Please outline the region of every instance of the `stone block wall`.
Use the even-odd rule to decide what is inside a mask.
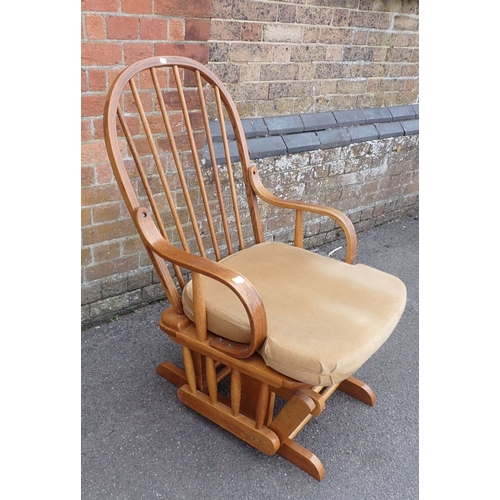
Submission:
[[[212,2],[209,65],[228,86],[238,104],[241,116],[267,116],[409,104],[418,102],[418,0],[296,0],[276,1],[222,0]]]

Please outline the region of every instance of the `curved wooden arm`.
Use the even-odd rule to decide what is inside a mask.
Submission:
[[[251,340],[249,344],[241,344],[228,340],[220,339],[210,344],[223,352],[237,358],[246,358],[250,356],[261,346],[267,335],[267,320],[263,303],[261,298],[254,286],[245,278],[236,272],[206,258],[191,254],[172,245],[162,236],[147,209],[139,206],[134,213],[135,221],[142,239],[147,247],[164,259],[172,263],[216,280],[228,287],[234,292],[245,308],[249,319]]]
[[[266,202],[273,205],[284,208],[292,209],[300,211],[306,211],[329,217],[337,222],[341,227],[345,234],[347,242],[347,250],[345,262],[352,263],[355,259],[357,248],[357,238],[354,226],[350,219],[342,212],[333,208],[325,206],[311,204],[293,200],[285,200],[274,195],[265,188],[261,180],[256,167],[250,167],[250,181],[252,188],[259,197]]]

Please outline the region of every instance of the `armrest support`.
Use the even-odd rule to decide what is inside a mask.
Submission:
[[[255,193],[263,200],[269,204],[284,208],[293,209],[297,211],[305,211],[329,217],[340,225],[345,234],[347,242],[347,247],[346,262],[351,263],[354,261],[357,249],[357,238],[354,226],[350,219],[342,212],[330,207],[319,205],[315,205],[298,201],[282,199],[274,195],[264,187],[255,166],[250,169],[250,183]]]
[[[139,206],[134,213],[136,225],[144,243],[149,249],[162,258],[172,263],[216,280],[228,287],[234,292],[245,308],[249,319],[251,334],[251,344],[240,344],[230,341],[219,340],[213,345],[221,351],[238,358],[246,358],[250,356],[261,346],[267,335],[267,320],[263,303],[261,298],[254,286],[245,278],[236,272],[208,259],[179,249],[170,243],[162,236],[147,209]]]

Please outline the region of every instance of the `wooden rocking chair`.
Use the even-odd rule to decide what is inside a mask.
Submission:
[[[357,242],[353,225],[347,216],[332,208],[278,198],[265,189],[255,166],[251,164],[243,127],[232,98],[218,77],[204,65],[184,57],[151,57],[128,66],[117,77],[109,90],[104,113],[104,131],[108,154],[119,188],[171,306],[162,315],[158,326],[182,347],[183,368],[167,361],[159,365],[156,372],[177,386],[180,401],[267,455],[278,453],[318,480],[324,477],[324,467],[315,455],[293,440],[307,422],[321,413],[328,398],[338,389],[369,405],[375,405],[375,395],[369,387],[351,376],[379,349],[396,327],[406,304],[406,287],[398,278],[362,264],[353,265]],[[345,262],[303,249],[303,215],[329,218],[346,234]],[[273,210],[291,213],[296,223],[290,230],[291,243],[265,240],[261,212],[271,215]],[[223,151],[223,161],[217,159],[218,148]]]

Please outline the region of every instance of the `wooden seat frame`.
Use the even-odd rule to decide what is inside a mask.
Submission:
[[[264,188],[256,168],[250,161],[244,131],[234,102],[220,79],[205,66],[191,59],[167,56],[144,59],[124,69],[117,77],[109,90],[104,113],[104,131],[107,150],[117,183],[170,304],[161,317],[159,326],[175,342],[182,346],[183,368],[167,361],[158,366],[157,373],[177,386],[180,401],[265,454],[278,453],[318,480],[322,480],[325,473],[321,460],[294,439],[311,418],[321,414],[329,397],[338,389],[371,406],[375,405],[375,394],[365,383],[351,377],[334,386],[312,386],[283,375],[267,366],[257,351],[266,338],[267,328],[265,308],[257,291],[248,280],[241,281],[238,274],[218,263],[220,256],[216,248],[216,261],[208,259],[202,245],[198,255],[189,251],[189,245],[182,237],[182,224],[176,217],[175,201],[168,187],[164,186],[174,221],[181,234],[182,249],[171,243],[164,228],[158,221],[162,218],[151,194],[147,192],[152,208],[146,208],[141,203],[129,174],[130,166],[123,160],[123,142],[127,143],[141,179],[146,181],[148,176],[141,162],[140,153],[134,144],[134,131],[127,125],[126,114],[122,109],[131,99],[140,119],[143,132],[151,149],[151,154],[162,178],[162,162],[157,149],[157,141],[148,123],[147,110],[141,102],[141,90],[134,82],[134,76],[145,71],[150,75],[153,89],[157,96],[161,95],[157,68],[170,68],[170,77],[177,88],[181,109],[197,175],[202,179],[202,167],[195,150],[199,149],[193,129],[183,86],[182,74],[193,71],[193,85],[201,104],[201,116],[207,139],[212,167],[216,165],[214,145],[209,133],[209,116],[205,104],[204,85],[213,88],[228,171],[232,175],[225,119],[229,118],[237,144],[255,244],[265,242],[257,200],[295,213],[294,246],[303,247],[303,212],[331,218],[345,233],[347,248],[345,262],[352,263],[355,257],[357,241],[354,226],[346,215],[333,208],[278,198]],[[234,292],[244,306],[249,318],[251,337],[250,344],[241,344],[213,334],[207,328],[204,296],[200,283],[200,275],[205,275],[222,283]],[[180,291],[186,285],[180,268],[189,271],[193,284],[195,323],[191,322],[184,313]],[[159,99],[164,128],[170,141],[172,154],[184,189],[183,176],[174,134],[163,99]],[[201,195],[207,207],[209,202],[201,182]],[[277,412],[276,397],[285,401]],[[229,181],[234,200],[234,182],[230,174]],[[126,87],[130,90],[127,98],[122,95]],[[235,252],[228,240],[228,253]],[[237,216],[237,233],[242,234]],[[224,395],[221,387],[224,383],[228,390]],[[201,240],[200,234],[195,234],[198,244]],[[217,185],[217,168],[213,170]],[[240,236],[239,247],[244,245]]]

